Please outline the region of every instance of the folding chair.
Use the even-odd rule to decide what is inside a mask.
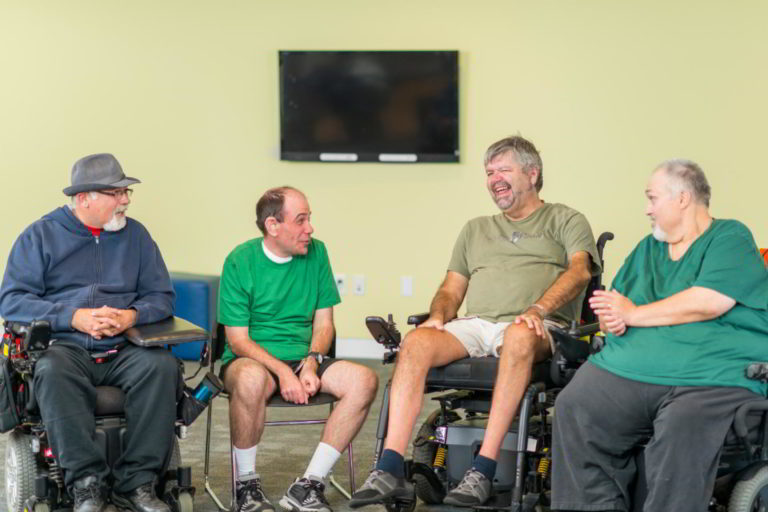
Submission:
[[[204,469],[204,488],[221,512],[231,510],[231,507],[225,507],[211,486],[209,478],[210,460],[210,446],[212,426],[212,417],[213,401],[208,408]],[[309,404],[296,404],[284,401],[279,393],[275,393],[267,402],[267,408],[274,407],[306,407],[324,405],[329,405],[329,414],[333,411],[334,403],[339,400],[331,394],[319,392],[308,400]],[[332,472],[329,477],[329,483],[348,499],[352,498],[350,492],[355,489],[354,462],[352,442],[347,447],[350,491],[346,490],[334,477]],[[212,340],[209,355],[209,362],[212,366],[219,359],[223,352],[226,344],[226,336],[223,324],[218,324],[215,335]],[[313,419],[266,421],[265,426],[317,425],[327,423],[327,417],[323,418]],[[237,473],[234,456],[230,439],[231,505],[235,504],[235,481]],[[328,357],[335,357],[335,338],[328,353]],[[220,396],[230,397],[226,392],[222,392]]]

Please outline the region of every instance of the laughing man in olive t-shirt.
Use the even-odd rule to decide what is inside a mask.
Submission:
[[[257,224],[264,236],[244,243],[234,249],[227,258],[222,271],[219,300],[219,321],[226,326],[227,346],[222,359],[222,377],[230,398],[230,429],[237,475],[235,512],[265,512],[275,510],[262,489],[260,476],[256,471],[256,452],[264,427],[266,401],[276,392],[289,402],[303,405],[318,392],[330,393],[339,399],[328,419],[319,444],[303,476],[296,479],[280,500],[281,508],[301,512],[332,512],[324,495],[324,480],[344,449],[359,431],[376,392],[378,382],[375,373],[367,367],[326,357],[334,337],[333,306],[340,302],[324,243],[311,238],[310,210],[306,197],[292,186],[268,190],[256,204]]]
[[[551,336],[547,329],[550,324],[578,320],[585,289],[593,273],[599,270],[599,259],[590,226],[582,214],[564,205],[543,203],[538,194],[543,184],[541,159],[534,145],[522,137],[511,137],[500,140],[489,147],[485,156],[486,185],[501,214],[469,220],[459,236],[443,282],[432,302],[428,320],[404,337],[390,391],[389,422],[384,450],[376,468],[352,498],[350,506],[355,507],[404,496],[409,493],[404,480],[403,456],[422,403],[425,379],[429,369],[466,357],[496,356],[500,358],[488,424],[481,449],[460,484],[447,495],[445,503],[463,506],[481,505],[488,499],[501,445],[530,379],[533,364],[551,355]],[[458,309],[466,297],[466,317],[457,318]]]

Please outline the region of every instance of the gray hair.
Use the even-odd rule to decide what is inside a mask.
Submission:
[[[279,222],[283,222],[283,211],[285,196],[288,191],[292,191],[302,195],[302,192],[295,188],[290,186],[283,186],[270,189],[265,192],[258,201],[256,205],[256,223],[260,231],[265,235],[267,234],[265,223],[268,217],[273,217]]]
[[[71,200],[71,204],[67,206],[69,206],[71,210],[75,209],[77,205],[77,195],[79,194],[75,194],[71,196],[70,195]],[[89,191],[91,192],[87,192],[89,198],[92,199],[96,199],[98,194],[94,191]]]
[[[535,185],[537,192],[541,190],[543,186],[543,168],[541,158],[534,144],[521,136],[517,135],[504,138],[492,144],[486,151],[484,161],[485,166],[498,156],[511,151],[518,163],[526,173],[535,168],[538,170],[538,175]]]
[[[708,207],[710,202],[711,194],[711,188],[703,171],[699,165],[691,160],[681,159],[672,159],[662,162],[656,169],[662,169],[666,172],[667,176],[671,177],[683,188],[691,192],[695,201]]]

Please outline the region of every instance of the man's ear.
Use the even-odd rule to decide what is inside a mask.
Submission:
[[[265,226],[268,235],[273,236],[277,236],[277,229],[279,222],[275,217],[271,216],[265,220]]]
[[[688,190],[683,189],[680,193],[678,199],[678,203],[681,209],[685,209],[690,205],[693,200],[692,193]]]
[[[534,167],[530,167],[526,172],[527,175],[532,186],[536,186],[535,185],[538,179],[540,172],[539,168]]]

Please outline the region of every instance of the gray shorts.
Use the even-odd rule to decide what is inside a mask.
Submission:
[[[455,319],[445,324],[445,330],[457,338],[468,352],[471,357],[477,357],[490,356],[499,357],[499,348],[503,343],[505,329],[513,322],[492,322],[476,317],[464,317]],[[568,327],[562,322],[550,319],[543,319],[543,326],[547,328],[546,335],[552,352],[554,352],[554,341],[549,331],[550,327]]]

